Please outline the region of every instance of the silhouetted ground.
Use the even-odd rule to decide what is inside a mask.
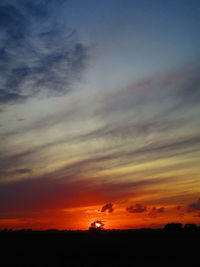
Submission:
[[[105,266],[134,266],[138,267],[143,266],[177,266],[200,266],[200,230],[191,231],[155,230],[147,230],[95,231],[29,231],[4,231],[0,232],[1,255],[0,266],[36,266],[67,266],[71,267]]]

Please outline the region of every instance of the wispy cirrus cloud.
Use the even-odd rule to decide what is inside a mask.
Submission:
[[[116,147],[112,149],[105,150],[101,152],[96,151],[89,153],[87,157],[80,159],[68,164],[61,169],[66,173],[72,175],[77,173],[77,171],[89,175],[96,174],[103,170],[107,170],[113,168],[127,166],[131,163],[137,164],[159,159],[164,159],[173,157],[176,155],[186,155],[192,152],[198,152],[200,143],[200,138],[198,135],[193,137],[189,136],[185,138],[176,138],[157,142],[157,140],[151,142],[150,144],[148,143],[138,148],[128,150],[122,146]],[[52,147],[66,142],[66,138],[62,140],[60,140],[40,146],[14,154],[12,153],[7,155],[1,156],[0,172],[2,173],[1,177],[4,178],[6,173],[13,166],[20,166],[29,163],[34,159],[37,161],[37,156],[42,150],[47,151]],[[71,142],[74,140],[72,138]]]
[[[78,40],[76,31],[69,29],[62,19],[59,19],[59,9],[62,9],[62,5],[65,1],[44,1],[40,0],[32,1],[23,1],[16,0],[12,1],[3,1],[0,5],[0,27],[1,31],[0,38],[1,42],[0,49],[0,103],[5,104],[13,104],[24,101],[33,96],[38,95],[42,97],[55,96],[65,94],[71,89],[71,85],[80,78],[80,74],[84,69],[87,61],[88,49],[82,44]],[[56,7],[56,16],[53,12]]]

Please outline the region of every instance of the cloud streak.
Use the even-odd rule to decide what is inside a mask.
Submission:
[[[107,210],[111,212],[113,211],[113,205],[110,201],[117,201],[140,195],[143,191],[152,193],[152,190],[148,189],[151,186],[163,184],[166,182],[166,179],[147,179],[142,181],[128,182],[124,183],[116,182],[104,182],[98,183],[91,179],[85,178],[81,173],[68,174],[64,169],[40,176],[6,183],[0,183],[0,213],[6,215],[14,213],[16,214],[22,212],[22,211],[35,210],[55,209],[90,206],[102,204],[102,197],[108,204],[103,207],[103,213]]]
[[[196,202],[189,204],[188,209],[189,212],[196,211],[200,211],[200,197]]]

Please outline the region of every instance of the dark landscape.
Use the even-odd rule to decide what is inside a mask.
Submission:
[[[199,266],[199,253],[200,227],[193,225],[188,225],[183,228],[176,225],[169,225],[162,229],[119,230],[102,230],[96,229],[85,231],[59,231],[54,229],[43,231],[33,231],[30,229],[16,231],[8,230],[4,230],[0,232],[1,252],[1,266],[96,266],[189,266]]]

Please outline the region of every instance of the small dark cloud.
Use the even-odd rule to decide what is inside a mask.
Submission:
[[[182,206],[178,205],[178,207],[177,205],[175,209],[177,210],[181,210],[182,208]]]
[[[104,205],[101,210],[101,212],[109,211],[108,212],[110,213],[114,211],[113,206],[113,204],[111,203],[107,203],[109,204]]]
[[[64,1],[44,1],[40,0],[34,1],[29,0],[23,1],[14,0],[12,1],[3,1],[0,5],[0,38],[1,42],[0,47],[0,103],[5,104],[12,104],[19,103],[26,100],[31,97],[36,96],[44,97],[57,96],[65,94],[71,89],[71,85],[80,78],[80,75],[84,68],[87,58],[87,49],[83,44],[79,42],[76,31],[68,28],[67,25],[63,25],[63,20],[54,14],[56,9],[56,15],[59,11]]]
[[[159,208],[157,208],[157,212],[160,213],[164,212],[165,210],[165,208],[163,207]]]
[[[148,216],[152,218],[156,218],[158,215],[159,214],[165,212],[165,208],[163,207],[158,207],[160,208],[154,207],[153,207],[148,214]]]
[[[126,208],[127,211],[131,213],[141,213],[146,211],[147,210],[146,206],[144,206],[140,204],[136,204],[131,206],[130,206]]]
[[[24,169],[17,169],[15,172],[19,174],[27,174],[32,172],[32,169],[26,168],[22,168]]]
[[[197,201],[188,205],[188,210],[189,212],[196,211],[200,211],[200,197]]]

